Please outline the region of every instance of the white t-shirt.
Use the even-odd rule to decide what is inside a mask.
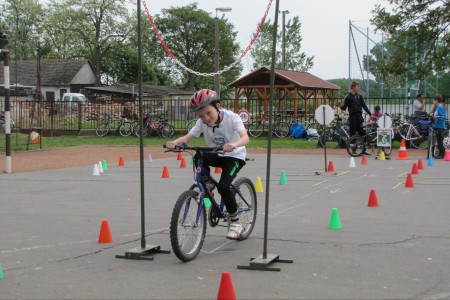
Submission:
[[[194,127],[188,132],[195,137],[199,137],[203,133],[206,142],[209,147],[221,147],[228,143],[234,142],[240,139],[239,132],[245,128],[240,116],[229,110],[221,109],[220,111],[222,119],[218,127],[211,127],[203,123],[201,119],[198,119]],[[232,152],[228,152],[223,154],[219,154],[219,156],[239,158],[237,159],[245,160],[246,156],[246,146],[236,147]]]

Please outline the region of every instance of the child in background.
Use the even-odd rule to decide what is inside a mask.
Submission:
[[[434,114],[431,116],[434,120],[434,130],[436,134],[436,138],[438,146],[439,153],[436,159],[444,159],[445,149],[443,143],[445,132],[446,124],[446,120],[447,116],[445,110],[442,95],[436,95],[433,99],[436,108]]]
[[[370,119],[369,123],[372,124],[376,124],[379,118],[380,118],[384,115],[383,114],[381,111],[381,107],[378,105],[377,104],[374,108],[374,111],[371,116]]]

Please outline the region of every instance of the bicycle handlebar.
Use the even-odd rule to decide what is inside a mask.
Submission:
[[[166,152],[171,152],[169,151],[176,152],[181,152],[187,150],[201,151],[208,152],[216,152],[223,151],[223,147],[212,147],[194,146],[189,146],[185,144],[180,146],[175,146],[175,148],[166,150]],[[163,148],[167,148],[167,146],[163,144]]]

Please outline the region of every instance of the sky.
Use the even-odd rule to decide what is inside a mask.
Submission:
[[[301,32],[303,37],[302,50],[309,56],[314,56],[314,67],[309,72],[324,79],[343,78],[348,78],[349,44],[349,20],[363,27],[370,26],[371,12],[377,4],[382,4],[387,2],[382,0],[316,0],[312,1],[302,0],[280,0],[280,11],[288,10],[290,13],[286,15],[286,22],[294,16],[299,16],[302,26]],[[244,50],[250,41],[252,35],[266,10],[269,0],[173,0],[145,0],[151,15],[159,14],[161,9],[173,6],[184,6],[194,2],[198,2],[198,7],[208,12],[215,16],[215,8],[222,7],[230,7],[233,11],[225,13],[225,17],[234,25],[237,32],[237,41]],[[242,61],[244,67],[243,76],[252,70],[252,61],[249,53]],[[273,0],[268,17],[273,21],[274,17],[276,0]],[[281,13],[278,20],[281,27]]]

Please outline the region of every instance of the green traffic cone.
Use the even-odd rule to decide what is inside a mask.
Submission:
[[[3,279],[4,277],[4,276],[1,264],[0,265],[0,279]]]
[[[102,167],[104,171],[108,170],[107,164],[106,160],[102,160]]]
[[[338,211],[338,209],[333,207],[332,212],[329,225],[329,229],[334,230],[338,230],[342,229],[342,227]]]
[[[282,169],[279,183],[281,185],[287,185],[288,183],[285,171],[283,170]]]

